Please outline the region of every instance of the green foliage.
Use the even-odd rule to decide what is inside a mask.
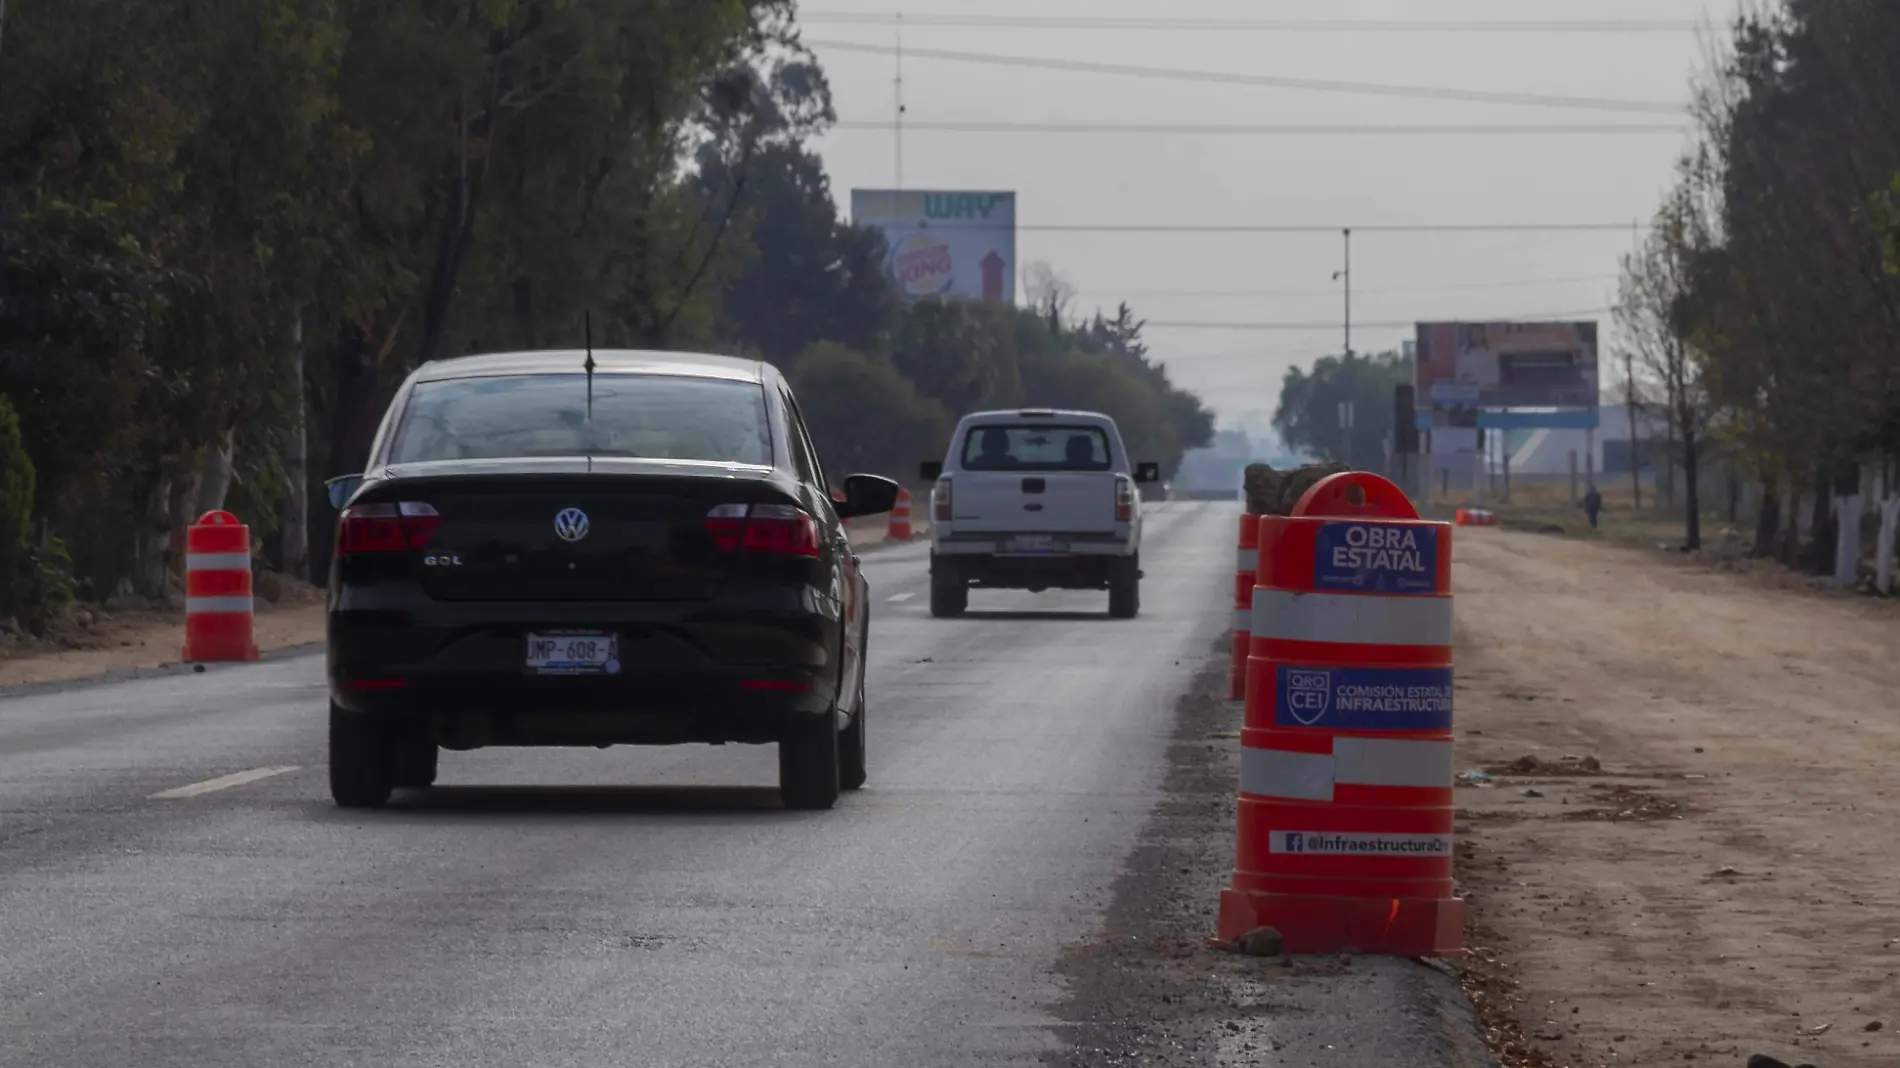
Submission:
[[[18,416],[10,399],[0,394],[0,573],[11,573],[31,534],[35,487],[35,470],[24,444]]]
[[[0,613],[16,619],[30,631],[40,632],[72,598],[70,561],[58,539],[49,539],[44,546],[36,543],[32,534],[36,475],[23,438],[20,421],[9,398],[0,394]]]
[[[876,473],[908,483],[913,480],[920,461],[942,457],[954,421],[940,403],[921,397],[913,384],[884,359],[859,353],[831,342],[819,342],[799,353],[788,375],[829,475],[834,481],[849,473]]]
[[[883,239],[843,221],[809,137],[835,121],[825,75],[798,42],[791,0],[404,0],[61,0],[9,4],[0,111],[0,392],[11,396],[35,483],[33,567],[0,575],[6,597],[54,597],[72,564],[81,594],[165,593],[167,553],[213,443],[236,442],[229,505],[260,533],[276,528],[289,479],[284,444],[301,435],[311,460],[298,491],[315,517],[312,566],[324,568],[322,477],[358,471],[392,388],[419,362],[475,351],[577,345],[590,318],[595,344],[749,351],[791,369],[833,464],[903,475],[941,448],[951,421],[969,407],[1024,401],[1103,408],[1116,416],[1143,457],[1167,461],[1212,430],[1204,410],[1149,360],[1131,315],[1066,326],[1003,307],[901,303],[883,268]]]
[[[1412,366],[1396,352],[1370,356],[1322,357],[1310,371],[1295,367],[1286,371],[1273,425],[1288,445],[1333,462],[1350,462],[1370,468],[1380,459],[1393,426],[1395,387],[1412,379]],[[1353,404],[1351,432],[1341,426],[1340,404]]]

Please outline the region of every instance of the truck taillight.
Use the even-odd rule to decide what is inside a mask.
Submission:
[[[1118,476],[1116,480],[1116,522],[1132,522],[1135,504],[1135,491],[1133,481],[1126,476]]]
[[[441,517],[432,505],[421,502],[392,503],[355,505],[345,509],[339,518],[335,551],[340,555],[412,551],[425,548],[440,527]]]
[[[820,552],[816,522],[811,515],[794,506],[765,504],[727,504],[712,508],[705,520],[705,528],[720,549],[726,551],[818,557]]]
[[[952,482],[947,476],[938,480],[932,492],[932,509],[933,521],[941,523],[951,522],[952,516]]]

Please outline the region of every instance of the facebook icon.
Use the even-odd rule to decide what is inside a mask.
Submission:
[[[1289,853],[1299,853],[1303,851],[1303,834],[1298,832],[1288,832],[1285,837],[1286,845],[1286,851]]]

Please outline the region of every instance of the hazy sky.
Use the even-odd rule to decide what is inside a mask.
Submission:
[[[1684,139],[1678,133],[1246,135],[910,132],[902,140],[905,187],[1016,191],[1019,224],[1355,225],[1631,223],[1653,212]],[[1438,32],[1042,29],[912,25],[904,28],[905,47],[1250,75],[1672,104],[1685,102],[1708,43],[1703,32]],[[911,56],[903,64],[908,121],[1086,124],[1673,125],[1679,114],[1466,102],[981,65]],[[1337,324],[1343,317],[1339,233],[1028,233],[1018,234],[1019,267],[1046,259],[1079,290],[1079,311],[1127,300],[1150,321]],[[1590,312],[1611,303],[1618,259],[1633,243],[1626,229],[1599,233],[1363,233],[1353,236],[1353,319],[1355,351],[1393,349],[1411,328],[1378,323]],[[892,117],[894,59],[824,47],[823,41],[893,44],[891,27],[827,23],[822,14],[987,15],[1198,20],[1627,20],[1722,24],[1740,0],[949,0],[806,0],[804,32],[828,72],[841,120],[888,123]],[[1150,326],[1149,339],[1179,384],[1201,393],[1226,420],[1272,409],[1285,368],[1343,348],[1340,326],[1276,331]],[[853,187],[891,187],[895,178],[894,136],[887,130],[841,129],[818,142],[841,206]]]

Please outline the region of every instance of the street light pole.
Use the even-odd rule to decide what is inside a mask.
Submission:
[[[1352,318],[1351,313],[1351,229],[1347,228],[1343,230],[1345,249],[1344,272],[1343,270],[1345,298],[1344,349],[1346,357],[1352,356],[1351,335]]]

